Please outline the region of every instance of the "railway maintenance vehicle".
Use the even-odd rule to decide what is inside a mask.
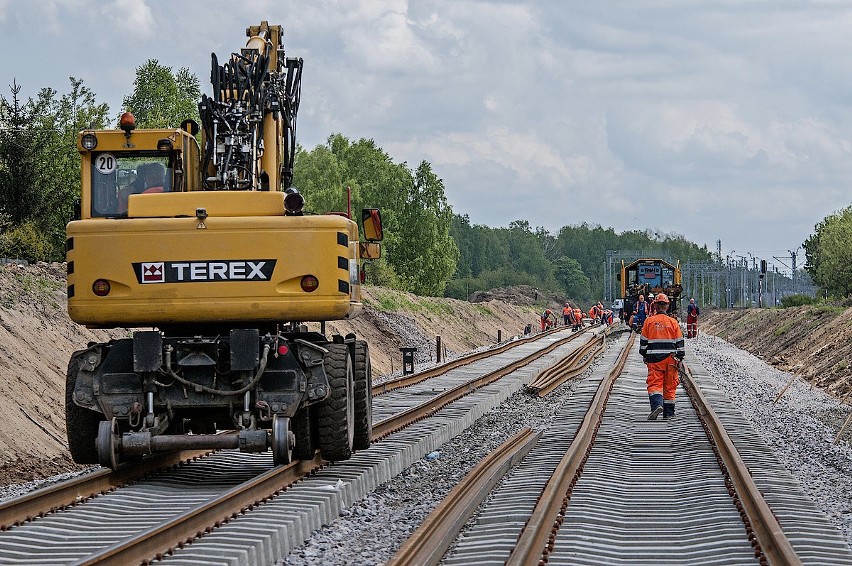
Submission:
[[[650,294],[665,293],[669,299],[670,303],[668,314],[674,318],[678,317],[681,296],[683,289],[681,283],[681,272],[678,261],[675,265],[659,258],[641,258],[626,264],[622,259],[621,269],[618,276],[621,286],[621,297],[623,301],[623,321],[629,321],[640,295],[648,300]]]
[[[351,213],[308,214],[303,196],[292,186],[296,126],[303,60],[285,56],[281,26],[265,23],[247,28],[248,43],[221,65],[212,54],[212,96],[203,95],[199,105],[200,126],[190,119],[176,128],[138,129],[129,111],[120,116],[120,129],[80,132],[77,142],[82,161],[79,215],[67,225],[68,311],[73,321],[91,328],[135,329],[125,337],[91,344],[70,356],[66,385],[66,418],[69,449],[75,462],[115,468],[159,451],[236,448],[249,452],[271,451],[275,465],[314,457],[317,447],[326,461],[346,460],[354,451],[369,446],[371,434],[371,375],[368,344],[353,335],[326,336],[325,322],[355,317],[361,308],[362,261],[380,257],[381,215],[377,209],[362,210],[363,239]]]

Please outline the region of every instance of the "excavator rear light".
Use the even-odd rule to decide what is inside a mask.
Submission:
[[[304,197],[299,193],[297,189],[291,187],[285,190],[286,195],[284,198],[284,206],[287,213],[294,214],[301,213],[304,208],[305,202]]]
[[[282,344],[278,347],[277,351],[280,356],[282,356],[286,355],[289,351],[289,350],[288,346]]]
[[[305,275],[301,280],[301,287],[303,291],[307,292],[311,292],[315,291],[318,287],[318,280],[315,276],[311,275]]]
[[[97,147],[98,141],[96,135],[92,133],[87,133],[82,136],[81,140],[81,144],[83,148],[89,151],[93,150]]]
[[[93,283],[92,287],[93,293],[97,296],[107,296],[110,292],[110,284],[107,280],[99,279]]]
[[[157,150],[163,152],[168,152],[173,150],[173,144],[171,140],[167,138],[163,138],[165,139],[160,139],[157,143]]]

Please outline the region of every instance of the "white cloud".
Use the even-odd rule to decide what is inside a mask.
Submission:
[[[101,8],[101,12],[113,29],[120,34],[127,34],[132,38],[149,38],[154,36],[156,31],[156,23],[151,9],[145,0],[114,0]]]

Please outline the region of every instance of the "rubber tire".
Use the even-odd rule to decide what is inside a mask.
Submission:
[[[364,450],[369,448],[372,438],[372,374],[368,343],[358,339],[355,343],[354,370],[354,407],[355,425],[353,445],[355,450]]]
[[[319,448],[323,459],[330,461],[340,461],[349,459],[353,451],[354,427],[354,376],[348,345],[330,343],[323,346],[329,351],[324,355],[323,364],[329,382],[330,390],[328,397],[322,402],[316,405],[316,412]]]
[[[73,399],[73,394],[76,381],[76,377],[80,367],[80,357],[84,351],[74,352],[69,362],[66,377],[66,394],[65,398],[66,426],[66,434],[70,453],[73,461],[79,464],[99,464],[96,439],[97,439],[99,423],[105,417],[99,412],[78,406]]]
[[[314,435],[310,421],[311,411],[310,407],[303,407],[299,409],[291,420],[291,428],[296,437],[295,444],[293,448],[293,459],[298,460],[309,460],[313,459],[316,447],[314,444]]]

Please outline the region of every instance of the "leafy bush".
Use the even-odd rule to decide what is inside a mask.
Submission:
[[[365,270],[366,284],[396,289],[401,289],[401,284],[397,275],[392,265],[383,258],[379,258],[365,263],[363,269]]]
[[[800,306],[813,304],[817,301],[815,299],[809,296],[801,294],[795,294],[786,296],[781,299],[781,308],[787,308]]]
[[[34,222],[24,222],[23,224],[13,227],[0,235],[0,257],[5,257],[26,260],[30,262],[49,261],[52,257],[54,250],[48,236],[37,227]]]

